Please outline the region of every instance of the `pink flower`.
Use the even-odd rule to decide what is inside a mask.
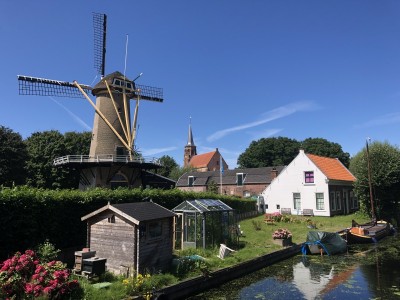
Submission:
[[[48,294],[52,294],[50,293],[52,292],[54,288],[50,286],[46,287],[43,289],[44,293]]]

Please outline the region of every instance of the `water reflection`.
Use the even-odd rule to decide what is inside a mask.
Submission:
[[[330,257],[326,256],[297,256],[228,283],[218,288],[189,299],[315,299],[400,299],[400,240],[396,239],[380,244],[377,248],[371,245],[352,248],[350,253]]]

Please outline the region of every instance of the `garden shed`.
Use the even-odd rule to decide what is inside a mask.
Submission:
[[[175,214],[171,211],[153,202],[141,202],[137,203],[109,204],[81,218],[82,221],[87,221],[87,247],[96,252],[97,256],[108,259],[106,264],[107,270],[116,274],[137,273],[141,273],[145,270],[154,272],[167,270],[172,260],[173,242],[173,227]]]
[[[237,228],[235,214],[235,210],[219,200],[209,199],[197,199],[195,200],[187,200],[176,206],[173,210],[177,215],[175,227],[175,249],[196,248],[206,248],[219,247],[220,243],[229,244],[237,239],[236,228]]]

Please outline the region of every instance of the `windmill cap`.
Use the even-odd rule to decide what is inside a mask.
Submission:
[[[109,86],[118,87],[118,86],[119,85],[114,83],[119,81],[120,83],[125,82],[132,84],[131,89],[135,90],[135,85],[133,81],[126,77],[121,73],[118,71],[116,71],[104,77],[100,82],[96,84],[92,90],[92,94],[95,96],[101,92],[108,89],[105,83],[106,80]]]

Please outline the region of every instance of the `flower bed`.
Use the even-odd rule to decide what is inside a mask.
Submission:
[[[275,240],[276,239],[287,239],[292,237],[292,233],[287,229],[282,228],[278,229],[272,234],[272,238]]]
[[[70,296],[74,291],[78,291],[80,286],[77,280],[70,280],[70,275],[64,264],[59,261],[53,261],[46,263],[41,263],[33,250],[26,250],[24,254],[18,252],[11,258],[6,260],[0,264],[0,299],[20,299],[42,297],[41,299],[61,299]]]

